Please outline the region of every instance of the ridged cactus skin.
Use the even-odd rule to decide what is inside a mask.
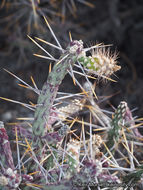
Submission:
[[[83,45],[82,41],[72,41],[69,45],[66,50],[60,58],[61,62],[55,63],[54,68],[53,66],[52,72],[49,73],[47,80],[43,86],[42,90],[37,103],[38,105],[35,112],[33,127],[32,126],[34,136],[36,137],[40,137],[45,135],[47,131],[47,127],[48,120],[51,110],[55,97],[56,97],[59,86],[67,73],[67,69],[68,70],[70,65],[73,65],[76,61],[78,56],[79,56],[83,49]]]
[[[5,128],[4,127],[3,121],[2,123],[0,120],[0,158],[1,156],[0,160],[4,167],[5,165],[8,168],[14,169],[14,164],[13,160],[12,153],[10,146],[9,139],[8,141],[8,136]]]
[[[122,127],[124,125],[125,121],[125,116],[127,107],[127,103],[123,101],[122,101],[117,108],[113,116],[113,118],[111,122],[111,127],[113,127],[109,130],[108,135],[107,147],[110,148],[112,148],[116,141],[117,143],[120,135],[121,126]]]
[[[115,112],[113,116],[113,118],[111,122],[111,127],[113,127],[109,130],[108,135],[107,147],[110,148],[112,148],[116,141],[117,144],[120,136],[120,131],[122,128],[124,126],[128,128],[135,125],[134,120],[132,116],[132,114],[126,102],[125,101],[121,101]],[[137,137],[142,138],[142,136],[137,128],[133,128],[132,131]]]

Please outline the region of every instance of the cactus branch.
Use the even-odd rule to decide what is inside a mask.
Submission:
[[[55,64],[52,70],[52,72],[50,72],[48,77],[47,80],[43,86],[41,93],[38,99],[38,105],[35,112],[33,127],[32,126],[34,136],[39,137],[43,136],[46,134],[47,130],[47,125],[52,106],[58,91],[59,86],[64,78],[70,65],[73,65],[77,59],[77,58],[82,51],[83,47],[83,45],[82,41],[74,41],[70,43],[70,44],[63,55],[61,56],[60,60],[63,60]]]

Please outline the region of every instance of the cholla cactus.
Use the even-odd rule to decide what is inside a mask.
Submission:
[[[132,173],[128,176],[137,176],[140,180],[142,173],[142,168],[136,173],[135,163],[140,168],[140,159],[135,157],[134,147],[142,146],[142,143],[138,142],[135,135],[140,133],[133,129],[135,126],[135,122],[129,109],[126,102],[121,102],[116,111],[113,118],[108,117],[100,108],[94,96],[95,94],[93,86],[89,81],[90,74],[97,74],[98,76],[109,77],[116,71],[120,69],[116,61],[116,56],[111,57],[106,53],[97,46],[89,48],[84,48],[82,40],[71,40],[65,51],[61,46],[50,26],[47,20],[45,19],[50,30],[58,45],[51,45],[62,52],[59,60],[55,59],[52,55],[40,46],[33,38],[29,38],[38,46],[47,53],[47,57],[40,55],[39,56],[56,62],[48,76],[48,77],[41,90],[39,90],[33,81],[34,87],[32,87],[13,74],[9,72],[11,74],[23,83],[28,88],[38,94],[38,101],[36,105],[31,105],[8,99],[4,99],[21,104],[35,112],[34,116],[28,124],[31,128],[26,129],[26,124],[19,124],[15,126],[15,130],[18,162],[17,160],[17,167],[12,156],[12,152],[6,131],[2,122],[0,125],[0,151],[1,155],[0,160],[0,185],[8,190],[13,189],[19,189],[28,190],[32,189],[55,190],[82,190],[93,185],[101,189],[111,184],[122,185],[123,181],[121,177],[126,176],[128,172]],[[82,91],[80,94],[73,94],[65,93],[65,95],[58,91],[60,85],[62,81],[67,73],[71,75],[73,80]],[[112,154],[112,150],[114,142],[118,142],[122,138],[123,151],[118,150],[118,157]],[[55,102],[60,100],[56,97],[58,93],[63,95],[60,99],[64,105],[66,98],[74,97],[74,100],[69,101],[69,104],[64,107],[59,107]],[[89,115],[89,122],[84,121],[83,116],[81,121],[78,117],[78,113],[86,108]],[[80,135],[75,134],[72,128],[75,121],[81,123]],[[80,74],[86,81],[86,85],[80,84],[74,73]],[[104,145],[111,157],[107,157],[107,152],[104,154],[100,149]],[[87,56],[86,51],[94,49],[92,56]],[[94,131],[100,131],[105,133],[96,135]],[[74,66],[78,67],[81,72],[75,71]],[[23,145],[23,150],[18,147]],[[68,116],[71,120],[67,121]],[[104,134],[109,133],[105,137]],[[107,185],[102,183],[110,183]],[[21,138],[19,140],[19,134]],[[125,164],[128,164],[127,168]]]

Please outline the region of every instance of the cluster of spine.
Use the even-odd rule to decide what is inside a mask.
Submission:
[[[69,164],[70,173],[74,172],[75,170],[78,171],[79,163],[79,158],[80,146],[80,142],[76,140],[72,139],[71,139],[69,143],[67,145],[67,151],[69,154],[69,156],[67,156],[67,161]]]
[[[91,56],[81,56],[83,57],[79,58],[79,62],[83,64],[83,65],[87,70],[89,74],[95,74],[101,76],[105,76],[109,77],[110,76],[115,72],[119,70],[120,70],[121,67],[117,65],[117,60],[116,62],[117,57],[116,54],[110,55],[110,51],[109,48],[106,52],[105,48],[97,48],[96,50],[92,51]]]
[[[84,99],[78,100],[80,99],[76,99],[72,100],[67,106],[60,107],[59,109],[57,109],[58,114],[59,112],[58,117],[62,120],[64,120],[71,115],[75,114],[76,113],[77,113],[83,109],[84,105],[84,104],[86,100]]]
[[[101,153],[100,148],[101,146],[103,141],[101,137],[102,136],[96,135],[94,134],[92,137],[92,141],[90,142],[90,140],[88,140],[88,154],[90,155],[91,154],[92,161],[93,160],[96,158],[96,159],[100,159],[102,156],[102,151]],[[92,142],[92,153],[90,149],[90,144]]]

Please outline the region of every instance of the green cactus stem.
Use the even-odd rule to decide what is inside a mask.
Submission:
[[[8,136],[5,128],[4,127],[3,121],[2,123],[0,120],[0,161],[3,166],[5,169],[10,168],[11,168],[13,171],[15,167],[14,164],[12,154],[11,148],[10,145],[8,138]]]
[[[120,136],[120,131],[122,127],[124,124],[125,119],[124,116],[125,118],[127,103],[123,101],[121,102],[120,103],[115,112],[112,120],[111,123],[112,128],[109,130],[108,135],[108,139],[107,144],[106,144],[108,148],[112,148],[116,141],[117,143]]]
[[[39,137],[46,135],[47,131],[47,125],[49,117],[53,103],[57,94],[57,93],[59,86],[67,73],[67,71],[70,65],[73,65],[82,51],[83,49],[83,42],[81,41],[72,41],[69,45],[64,53],[60,58],[61,61],[55,64],[52,70],[52,72],[50,72],[48,77],[47,80],[43,86],[41,93],[39,96],[38,101],[38,105],[35,112],[34,121],[32,129],[33,130],[33,134],[36,138]]]
[[[135,125],[134,118],[133,120],[132,114],[126,102],[122,101],[119,105],[117,109],[118,110],[116,110],[111,123],[112,129],[109,130],[108,135],[108,139],[107,144],[108,148],[112,148],[116,141],[117,143],[120,136],[120,131],[122,127],[123,126],[130,127],[134,125]],[[142,138],[142,136],[137,128],[133,128],[133,133],[138,137]]]

